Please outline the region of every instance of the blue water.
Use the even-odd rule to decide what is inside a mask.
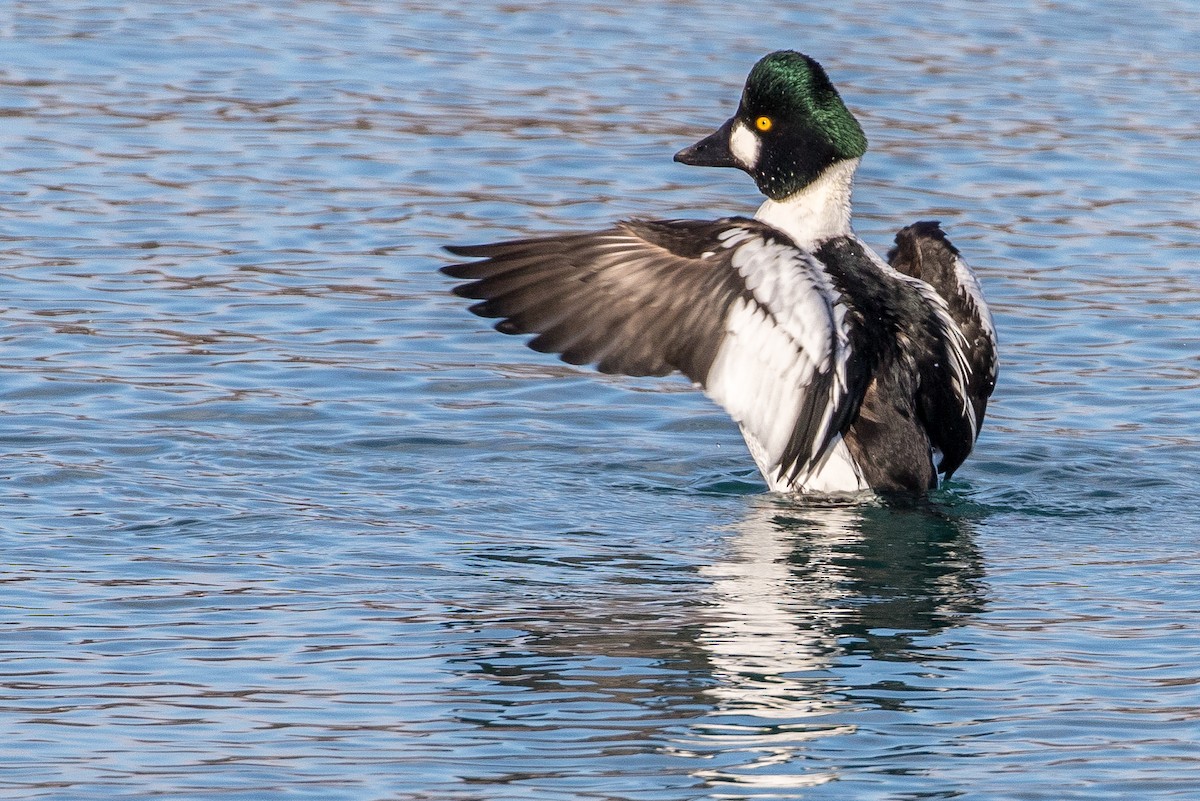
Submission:
[[[0,9],[0,549],[0,796],[16,799],[918,799],[1194,799],[1200,792],[1200,482],[1196,471],[1200,418],[1200,138],[1200,19],[1189,2],[930,2],[913,11],[888,3],[594,3],[154,2],[13,2]],[[468,314],[440,273],[441,245],[604,225],[622,216],[712,216],[753,211],[758,198],[745,175],[674,165],[670,155],[725,120],[755,59],[780,46],[801,49],[823,61],[872,140],[856,187],[857,231],[882,251],[900,225],[939,218],[982,278],[1002,339],[1002,374],[976,454],[946,488],[911,508],[802,503],[766,495],[733,423],[682,380],[603,377],[532,352]]]

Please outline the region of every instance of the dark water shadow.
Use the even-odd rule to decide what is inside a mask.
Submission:
[[[866,652],[875,658],[901,659],[925,637],[962,622],[983,609],[986,592],[982,560],[971,533],[973,508],[955,509],[944,495],[941,499],[894,498],[852,507],[813,508],[787,501],[774,501],[766,511],[770,519],[764,522],[789,544],[786,559],[790,574],[791,592],[799,598],[826,599],[825,615],[832,612],[830,634],[840,639],[844,652]]]

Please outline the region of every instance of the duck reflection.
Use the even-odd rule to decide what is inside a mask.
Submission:
[[[701,570],[713,578],[712,592],[717,607],[729,617],[709,630],[706,646],[715,652],[737,651],[728,647],[728,638],[737,638],[750,666],[755,660],[749,655],[766,650],[775,661],[786,654],[806,652],[820,660],[839,652],[864,652],[877,658],[903,658],[922,637],[941,630],[982,609],[984,593],[983,572],[966,520],[954,516],[945,508],[926,503],[861,505],[811,504],[772,498],[757,499],[749,515],[737,526],[728,560]],[[795,642],[795,649],[770,648],[758,639],[759,635]]]
[[[824,783],[836,775],[798,760],[807,740],[855,731],[855,710],[867,705],[892,709],[905,703],[906,688],[888,680],[875,693],[868,668],[865,684],[855,669],[875,662],[920,661],[935,658],[925,640],[984,607],[983,571],[966,522],[935,505],[923,502],[860,504],[815,503],[767,497],[756,499],[747,517],[738,525],[726,560],[702,569],[711,579],[712,620],[697,638],[708,657],[715,684],[707,691],[713,702],[711,712],[696,727],[687,747],[696,750],[722,749],[724,765],[696,772],[709,782],[785,788]]]
[[[683,782],[783,790],[830,781],[838,768],[821,759],[814,739],[853,734],[871,712],[917,704],[930,688],[911,686],[954,657],[940,634],[984,608],[985,592],[981,563],[972,541],[969,519],[935,503],[865,505],[758,497],[747,499],[747,512],[698,568],[660,554],[622,549],[601,560],[598,546],[586,570],[601,581],[582,580],[579,562],[531,556],[510,542],[488,557],[493,577],[498,563],[512,567],[512,578],[483,610],[461,621],[477,633],[470,648],[450,662],[469,666],[464,675],[484,681],[459,690],[461,720],[481,735],[514,744],[496,756],[502,767],[484,760],[462,767],[462,775],[502,782],[549,776],[567,761],[598,776],[637,770],[672,773]],[[556,769],[540,760],[554,753]]]

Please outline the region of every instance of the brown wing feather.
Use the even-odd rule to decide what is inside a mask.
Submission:
[[[470,309],[479,316],[503,318],[496,328],[508,334],[538,334],[529,344],[535,350],[557,353],[570,364],[596,363],[600,371],[633,375],[663,375],[678,370],[702,385],[724,333],[722,329],[730,305],[747,290],[729,263],[729,250],[722,247],[717,235],[733,226],[758,226],[750,220],[727,220],[714,223],[628,221],[601,232],[447,248],[454,254],[485,259],[442,268],[447,275],[472,281],[454,289],[457,295],[482,301]]]

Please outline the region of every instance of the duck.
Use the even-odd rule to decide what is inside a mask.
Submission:
[[[600,230],[446,247],[463,261],[440,268],[460,281],[453,293],[478,302],[468,308],[507,335],[533,335],[527,346],[573,365],[593,365],[601,372],[645,377],[681,373],[733,417],[771,493],[926,493],[955,474],[975,445],[997,377],[997,333],[978,280],[937,221],[920,221],[899,230],[885,261],[859,238],[850,226],[853,177],[867,148],[867,137],[820,64],[806,54],[786,49],[765,55],[750,69],[735,114],[709,135],[674,155],[683,165],[734,168],[749,174],[766,199],[752,217],[732,216],[713,220],[632,218]]]

